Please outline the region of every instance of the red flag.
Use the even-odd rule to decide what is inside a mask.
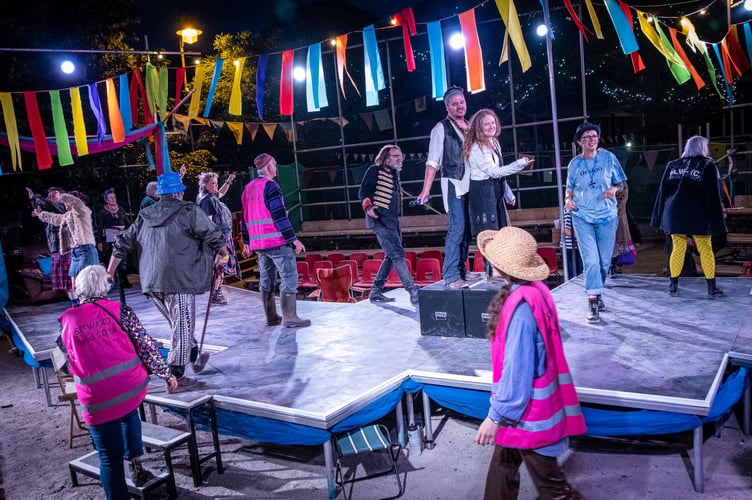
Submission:
[[[633,66],[634,73],[644,70],[646,68],[637,50],[636,50],[630,54]],[[633,20],[631,14],[630,7],[622,1],[619,1],[619,4],[630,24],[631,29],[634,33],[634,27]]]
[[[37,103],[36,97],[36,93],[31,91],[24,92],[27,115],[32,134],[37,157],[38,166],[40,170],[51,168],[52,161],[50,152]]]
[[[415,70],[415,63],[413,51],[411,43],[410,36],[417,34],[413,12],[411,7],[407,7],[393,16],[397,26],[402,26],[403,38],[408,71],[411,72]]]
[[[582,34],[585,40],[588,42],[587,29],[580,20],[577,15],[571,4],[571,0],[564,0],[564,3],[567,10],[572,18],[573,21],[579,30]]]
[[[135,68],[133,71],[133,77],[130,86],[130,93],[132,120],[133,125],[138,124],[138,97],[140,93],[143,107],[143,125],[154,123],[154,118],[149,106],[144,85],[139,68]]]
[[[186,69],[183,67],[178,67],[176,70],[176,81],[175,102],[176,105],[179,102],[181,97],[181,90],[185,80],[186,73]]]
[[[739,76],[750,69],[750,61],[745,55],[734,33],[733,29],[730,28],[727,34],[726,39],[728,43],[728,47],[730,58],[734,64]]]
[[[280,87],[280,113],[283,115],[292,115],[294,106],[293,97],[293,71],[294,49],[283,51]]]
[[[676,29],[669,27],[669,31],[673,46],[677,54],[682,60],[689,71],[696,85],[698,90],[704,87],[705,83],[689,60],[685,52],[678,41]]]

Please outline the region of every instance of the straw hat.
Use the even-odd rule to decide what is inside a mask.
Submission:
[[[549,268],[547,264],[537,253],[537,244],[533,236],[524,230],[513,226],[507,226],[498,231],[490,230],[483,231],[477,235],[477,246],[484,257],[497,269],[513,277],[528,281],[543,281],[549,276]]]

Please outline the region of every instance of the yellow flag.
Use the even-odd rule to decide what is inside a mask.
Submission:
[[[21,153],[14,109],[11,93],[3,92],[0,95],[0,102],[2,107],[9,144],[11,151],[11,155],[13,170],[15,171],[20,167],[22,171],[21,157]]]
[[[604,39],[604,35],[603,35],[599,20],[597,16],[591,0],[586,0],[586,6],[593,25],[594,30],[598,39]]]
[[[513,0],[495,0],[497,8],[507,29],[510,38],[520,60],[523,72],[527,71],[531,66],[531,60],[522,34],[522,30]]]
[[[201,65],[196,68],[195,80],[194,85],[194,92],[191,98],[189,109],[188,116],[195,119],[198,115],[198,111],[200,103],[201,98],[201,94],[205,71],[205,67]]]
[[[229,113],[235,115],[242,115],[242,100],[241,83],[243,67],[247,57],[240,57],[237,61],[229,107]],[[242,137],[242,127],[241,129],[241,139]]]
[[[79,87],[70,87],[71,106],[73,119],[75,143],[78,157],[84,156],[88,154],[88,150],[87,135],[83,115]]]
[[[684,67],[684,63],[674,52],[667,49],[661,41],[660,37],[648,20],[645,13],[638,10],[637,13],[641,30],[649,40],[664,57],[670,62],[678,65]]]

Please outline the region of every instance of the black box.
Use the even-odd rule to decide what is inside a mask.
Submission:
[[[465,337],[465,326],[463,306],[462,290],[446,286],[442,280],[419,290],[419,307],[421,334],[424,335],[450,337]]]
[[[487,324],[489,317],[487,309],[493,297],[498,293],[499,289],[503,286],[504,282],[500,280],[483,280],[472,283],[469,287],[462,289],[465,324],[465,337],[486,338],[487,332]]]

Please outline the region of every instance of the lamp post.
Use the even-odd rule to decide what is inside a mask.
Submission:
[[[197,29],[191,28],[185,28],[180,30],[175,33],[179,36],[180,43],[179,44],[181,59],[181,63],[183,68],[185,68],[185,61],[184,44],[193,44],[198,40],[198,36],[202,34],[202,31]],[[188,83],[186,78],[184,84],[185,90],[188,91]]]

